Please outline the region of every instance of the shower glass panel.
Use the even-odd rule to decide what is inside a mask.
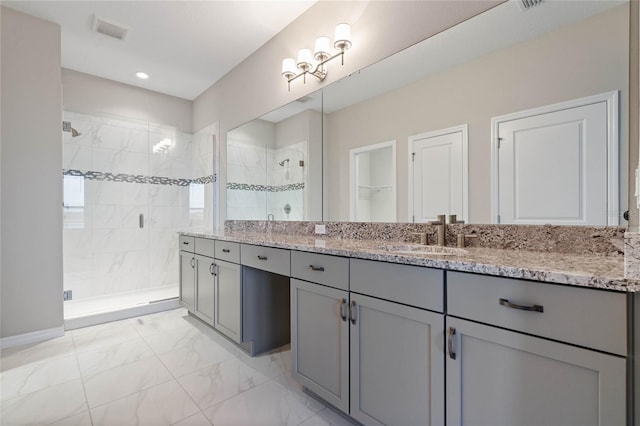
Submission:
[[[194,136],[174,128],[126,118],[80,114],[66,111],[63,116],[79,134],[63,132],[63,182],[64,186],[63,223],[64,289],[72,291],[72,300],[65,302],[65,319],[75,318],[178,297],[178,267],[177,232],[212,228],[213,207],[211,197],[215,180],[213,170],[213,148],[211,138]],[[209,160],[204,162],[199,156],[208,156]]]

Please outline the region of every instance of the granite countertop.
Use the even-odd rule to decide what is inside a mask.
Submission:
[[[321,238],[321,236],[289,235],[285,234],[241,232],[234,231],[216,234],[207,234],[184,232],[183,235],[218,239],[228,241],[341,256],[436,268],[454,271],[469,272],[490,275],[625,292],[640,292],[640,281],[624,279],[624,256],[579,255],[519,250],[509,250],[472,247],[461,249],[465,251],[445,255],[398,252],[389,250],[395,246],[415,245],[411,243],[374,240],[362,240],[335,238]]]

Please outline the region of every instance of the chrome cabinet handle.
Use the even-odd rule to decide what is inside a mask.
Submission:
[[[189,242],[185,241],[183,241],[183,245],[189,245]]]
[[[351,303],[350,314],[350,318],[351,324],[355,325],[357,320],[357,305],[355,301],[352,301]]]
[[[525,305],[521,305],[512,303],[509,300],[500,298],[499,301],[499,305],[519,310],[529,311],[542,313],[544,312],[544,308],[542,305],[538,305],[534,304],[529,306]]]
[[[140,213],[139,216],[139,227],[140,229],[144,228],[144,214]]]
[[[309,265],[309,268],[314,271],[325,271],[325,268],[323,266],[319,266]]]
[[[210,274],[215,276],[216,275],[215,268],[216,264],[215,263],[211,263],[209,268]]]
[[[190,263],[191,267],[194,268],[195,268],[195,258],[191,258]]]
[[[227,248],[221,250],[223,251],[221,252],[226,253],[230,253],[230,249],[225,249]]]
[[[260,260],[265,261],[267,260],[267,256],[258,255],[257,258]]]
[[[453,350],[453,337],[456,333],[456,329],[453,327],[449,327],[448,332],[448,337],[447,342],[449,357],[454,360],[456,359],[456,354]]]
[[[348,303],[346,299],[344,297],[341,302],[340,310],[340,314],[343,321],[345,322],[348,320],[348,316],[347,312],[348,308]]]

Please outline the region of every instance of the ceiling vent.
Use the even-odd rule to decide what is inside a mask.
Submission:
[[[544,1],[542,0],[517,0],[518,4],[520,5],[521,9],[525,11],[530,9],[538,5]]]
[[[93,27],[93,31],[94,31],[119,40],[123,40],[126,36],[129,31],[127,27],[121,25],[109,20],[100,17],[94,14]]]

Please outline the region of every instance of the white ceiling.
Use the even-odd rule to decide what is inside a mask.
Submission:
[[[195,98],[314,4],[318,0],[251,1],[31,1],[1,1],[3,5],[61,25],[62,49],[62,67],[191,100]],[[122,41],[91,31],[94,14],[129,28],[126,38]],[[150,75],[149,80],[141,80],[134,76],[137,71],[143,71]]]

